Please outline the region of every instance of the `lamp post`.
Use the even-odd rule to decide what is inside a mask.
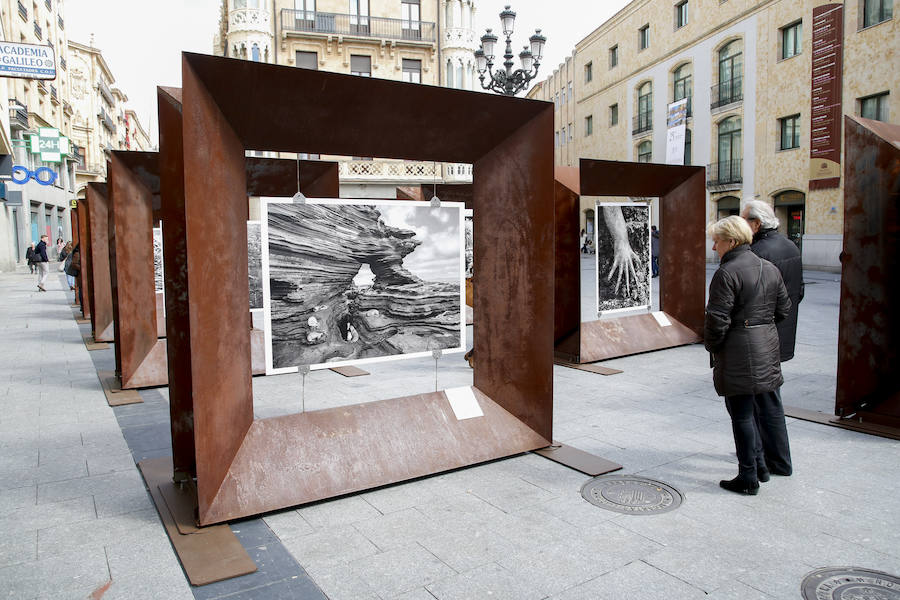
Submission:
[[[513,33],[516,14],[508,4],[500,14],[502,32],[506,39],[506,44],[503,63],[504,69],[493,70],[495,48],[498,38],[489,28],[481,38],[481,47],[474,52],[478,72],[482,88],[504,95],[513,96],[524,89],[530,81],[536,77],[541,60],[546,37],[542,36],[539,28],[529,39],[530,47],[526,46],[519,54],[522,68],[513,71],[514,62],[511,37]],[[491,77],[489,82],[485,83],[485,72]]]

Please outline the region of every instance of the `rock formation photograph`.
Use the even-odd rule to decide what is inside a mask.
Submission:
[[[261,224],[257,221],[247,221],[248,252],[249,306],[251,310],[258,309],[262,309],[264,305],[262,279],[262,258],[261,235]]]
[[[163,261],[163,252],[162,247],[163,241],[161,228],[153,228],[153,248],[154,270],[155,290],[158,294],[164,292]]]
[[[447,202],[436,208],[424,203],[385,201],[318,200],[300,204],[266,201],[266,233],[263,249],[267,256],[270,311],[271,369],[281,369],[303,365],[323,367],[442,350],[463,349],[465,328],[461,317],[463,276],[462,204]]]

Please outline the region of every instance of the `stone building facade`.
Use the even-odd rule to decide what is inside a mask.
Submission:
[[[784,232],[799,245],[806,266],[837,270],[842,241],[843,215],[842,167],[836,167],[831,183],[811,183],[818,160],[811,158],[811,147],[828,135],[813,104],[820,101],[821,91],[813,92],[813,68],[841,59],[834,104],[841,102],[835,120],[840,128],[843,113],[896,121],[900,116],[900,85],[896,76],[900,36],[893,14],[893,0],[848,0],[844,2],[821,0],[635,0],[576,45],[572,78],[576,82],[575,147],[576,157],[666,162],[666,113],[669,104],[684,97],[690,101],[684,162],[707,167],[707,212],[710,220],[737,212],[745,199],[762,199],[774,204]],[[813,33],[836,27],[836,46],[825,40],[814,50],[825,52],[814,60]],[[550,100],[556,72],[531,95]],[[835,148],[842,148],[842,133],[834,138]],[[569,164],[567,155],[557,154],[559,164]]]
[[[23,262],[28,244],[39,240],[40,235],[47,234],[53,242],[59,237],[71,240],[71,217],[70,200],[74,197],[77,148],[71,147],[69,155],[61,157],[60,162],[43,162],[39,155],[31,152],[28,139],[42,128],[52,128],[70,139],[73,111],[69,101],[70,76],[64,13],[65,5],[62,0],[42,0],[38,1],[0,0],[0,21],[4,41],[51,46],[56,58],[56,80],[40,80],[13,78],[0,78],[0,102],[3,106],[2,133],[0,137],[0,154],[10,156],[14,165],[25,168],[32,174],[45,167],[53,172],[52,182],[42,186],[32,175],[23,185],[5,180],[7,192],[21,193],[22,205],[13,205],[6,201],[0,204],[0,270],[10,271]]]
[[[219,28],[213,44],[216,55],[274,64],[461,89],[476,89],[474,51],[477,46],[474,28],[475,0],[221,0]],[[338,160],[342,195],[364,197],[394,196],[396,186],[409,184],[471,181],[471,165],[391,160],[368,157],[342,157],[322,156],[323,160]],[[309,158],[321,157],[310,148]]]

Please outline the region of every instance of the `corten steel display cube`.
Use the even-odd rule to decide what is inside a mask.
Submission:
[[[87,197],[79,200],[77,209],[78,217],[80,262],[81,266],[77,280],[77,285],[81,291],[80,298],[82,315],[84,319],[90,319],[91,309],[89,289],[90,263],[89,259],[90,249],[89,224],[88,211],[88,202]]]
[[[111,254],[117,371],[122,389],[168,385],[167,341],[156,337],[165,337],[165,320],[163,316],[163,295],[154,291],[152,228],[160,221],[159,153],[113,151],[109,165],[109,188],[112,211],[110,231],[114,233]],[[292,195],[296,190],[298,178],[298,165],[296,160],[247,158],[248,195]],[[338,195],[338,167],[336,163],[315,161],[301,166],[301,188],[311,194]],[[265,374],[264,334],[262,330],[250,329],[253,374]],[[323,176],[330,171],[331,177]]]
[[[109,233],[108,229],[109,207],[107,184],[92,182],[87,187],[86,195],[88,207],[88,235],[90,239],[88,249],[89,275],[87,285],[90,301],[92,331],[95,342],[112,342],[114,337],[113,324],[111,278],[109,256]]]
[[[578,170],[558,169],[554,193],[556,210],[555,323],[556,357],[562,361],[581,364],[702,341],[705,304],[705,169],[701,167],[581,159]],[[664,327],[649,313],[585,322],[581,321],[581,271],[579,198],[581,196],[617,196],[658,197],[660,209],[660,308],[672,324]]]
[[[900,429],[900,316],[897,311],[900,301],[900,126],[856,117],[845,116],[844,187],[844,221],[835,415]]]
[[[200,523],[204,525],[358,491],[548,446],[552,438],[553,254],[552,159],[553,106],[548,103],[190,54],[183,54],[183,116],[172,99],[161,98],[160,117],[163,201],[171,200],[174,216],[183,208],[184,244],[165,256],[165,270],[181,269],[176,278],[183,287],[177,297],[187,330],[176,340],[169,328],[169,345],[178,344],[188,368],[170,372],[170,388],[191,394],[192,406],[178,407],[187,440],[173,438],[176,474],[185,449],[193,443]],[[247,266],[242,253],[185,253],[185,248],[211,248],[222,237],[240,245],[246,241],[244,153],[249,149],[474,163],[474,204],[479,216],[475,250],[477,295],[475,310],[479,323],[474,382],[484,417],[457,421],[443,392],[436,392],[261,420],[253,419],[249,344],[233,334],[250,326],[244,296],[248,293]],[[235,295],[222,298],[222,285],[235,289]],[[183,201],[177,197],[183,180]],[[233,93],[238,82],[243,93]]]

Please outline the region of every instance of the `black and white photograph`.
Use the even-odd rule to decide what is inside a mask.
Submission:
[[[473,259],[474,230],[473,229],[473,209],[466,209],[464,214],[465,222],[465,278],[468,279],[473,277],[473,270],[474,266]]]
[[[597,287],[597,313],[601,316],[614,312],[645,308],[649,309],[651,302],[651,257],[650,234],[650,206],[645,204],[601,202],[597,203],[595,212],[596,218],[595,236]]]
[[[301,204],[282,198],[262,198],[262,242],[268,373],[290,372],[305,364],[313,370],[397,358],[430,355],[434,350],[463,351],[465,347],[464,302],[464,231],[462,203],[445,202],[434,208],[430,203],[382,200],[309,199]]]
[[[250,310],[257,310],[263,308],[262,261],[261,234],[261,226],[259,221],[247,221],[248,257],[249,301]]]
[[[162,231],[160,227],[155,227],[153,230],[153,251],[154,269],[155,291],[158,293],[164,293],[163,257],[163,244]]]

